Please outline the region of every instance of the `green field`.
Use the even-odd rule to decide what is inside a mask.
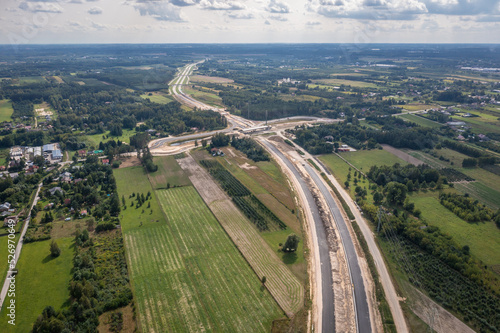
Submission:
[[[376,165],[392,165],[396,163],[403,165],[408,164],[394,155],[384,150],[371,150],[367,151],[360,151],[344,153],[340,155],[347,160],[353,165],[364,173],[368,172],[371,166]],[[327,154],[319,157],[320,160],[327,166],[342,186],[347,179],[350,166],[338,156],[334,154]],[[347,191],[354,199],[355,195],[354,190],[356,186],[354,184],[354,168],[351,171],[351,177],[350,186]],[[368,188],[370,180],[361,178],[358,185],[364,188]],[[372,200],[372,196],[371,191],[367,190],[367,200],[371,202]]]
[[[11,117],[13,113],[12,102],[11,104],[10,100],[2,99],[4,100],[0,100],[0,122],[7,121],[11,121],[12,119]]]
[[[461,246],[468,245],[472,255],[481,260],[488,265],[500,265],[500,231],[492,221],[482,223],[469,223],[459,218],[439,203],[439,192],[430,192],[414,194],[410,196],[411,201],[414,202],[416,207],[422,211],[422,216],[430,225],[434,225],[438,227],[444,232],[453,237]]]
[[[341,153],[341,156],[362,171],[366,173],[370,170],[370,167],[375,165],[379,166],[384,165],[391,166],[397,163],[402,165],[406,165],[407,163],[393,154],[384,150],[362,150],[354,152]]]
[[[130,142],[130,137],[136,134],[136,133],[135,129],[129,130],[131,129],[123,129],[123,131],[122,136],[118,137],[114,136],[111,136],[109,131],[105,131],[107,132],[101,134],[87,135],[85,136],[85,140],[89,146],[93,146],[96,150],[98,148],[99,142],[106,142],[110,140],[120,140],[127,143],[128,145]],[[103,136],[108,136],[108,138],[103,138]]]
[[[340,86],[342,85],[356,87],[371,88],[375,88],[378,86],[374,84],[369,82],[351,80],[337,79],[321,79],[319,80],[311,80],[315,83],[317,83],[330,86]]]
[[[173,99],[166,96],[166,95],[159,93],[154,93],[150,96],[149,94],[143,94],[139,96],[144,99],[148,99],[152,102],[160,104],[165,104],[169,103],[173,101]]]
[[[144,332],[187,331],[233,332],[240,331],[242,327],[251,332],[269,332],[274,319],[280,318],[283,314],[267,290],[261,288],[261,282],[250,268],[193,187],[182,187],[156,191],[168,221],[166,225],[159,225],[155,228],[136,229],[126,233],[125,238],[139,316],[139,324]]]
[[[200,91],[196,89],[191,88],[191,86],[187,85],[183,85],[182,89],[184,93],[191,96],[195,99],[200,101],[211,106],[218,107],[224,107],[221,97],[220,97],[214,92],[205,88],[204,91]]]
[[[154,157],[154,163],[158,165],[158,171],[154,173],[150,173],[148,176],[150,181],[152,185],[155,189],[164,189],[168,187],[168,183],[172,187],[181,186],[185,186],[192,185],[188,177],[184,171],[180,167],[173,156],[166,156],[162,157]]]
[[[127,208],[121,211],[120,220],[123,232],[125,233],[132,230],[141,230],[160,225],[165,225],[165,217],[161,210],[154,191],[142,166],[114,169],[114,174],[117,184],[118,191],[120,199],[124,196]],[[148,200],[146,204],[139,208],[131,207],[131,202],[135,199],[128,196],[133,193],[143,193],[146,197],[148,190],[152,195],[152,199]],[[146,208],[148,203],[150,203],[150,209]],[[144,208],[144,213],[141,212]]]
[[[443,125],[425,118],[416,115],[410,114],[405,114],[397,116],[399,117],[419,125],[425,127],[437,128],[443,126]]]
[[[51,240],[25,244],[23,247],[22,254],[17,265],[19,272],[16,278],[16,325],[13,326],[7,323],[6,310],[5,306],[0,315],[0,332],[30,332],[33,323],[45,307],[50,305],[54,307],[56,311],[67,305],[69,298],[69,283],[71,279],[72,262],[74,253],[73,246],[73,238],[59,238],[57,242],[61,250],[61,255],[53,260],[49,253],[49,247]]]
[[[5,277],[8,269],[8,264],[7,260],[8,252],[8,237],[6,236],[1,236],[0,239],[0,258],[5,258],[5,260],[1,260],[0,263],[0,282],[3,283]],[[2,234],[7,233],[7,229],[3,227],[0,231]],[[16,234],[15,241],[16,246],[19,239],[19,234]]]
[[[467,193],[472,197],[480,201],[494,209],[500,208],[500,191],[495,189],[500,189],[500,176],[494,174],[484,169],[478,167],[474,168],[462,168],[461,165],[464,158],[468,158],[468,156],[447,148],[435,150],[438,155],[450,160],[450,162],[444,161],[421,151],[407,151],[410,155],[419,159],[432,167],[437,168],[451,167],[475,179],[477,181],[466,183],[458,183],[453,185],[463,193]]]

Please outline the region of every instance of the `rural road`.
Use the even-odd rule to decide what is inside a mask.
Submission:
[[[16,247],[14,261],[14,266],[16,266],[23,246],[23,239],[27,231],[31,217],[31,211],[38,201],[39,192],[43,184],[40,183],[36,192],[34,200],[30,208],[29,214],[25,222],[18,242]],[[0,311],[4,301],[7,295],[8,289],[9,289],[10,279],[7,277],[4,282],[4,284],[0,293]],[[3,260],[7,258],[2,258]]]
[[[319,254],[321,266],[321,283],[317,287],[319,293],[321,293],[322,305],[321,303],[322,310],[320,315],[321,321],[321,332],[335,332],[335,316],[334,303],[333,282],[331,261],[330,260],[329,247],[324,226],[314,199],[309,188],[293,164],[272,144],[264,140],[261,141],[276,158],[281,160],[287,167],[300,185],[301,189],[304,194],[312,214],[315,226],[316,235],[312,235],[317,238],[317,251]]]

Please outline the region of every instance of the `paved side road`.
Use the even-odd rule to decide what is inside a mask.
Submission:
[[[19,259],[23,244],[23,239],[27,231],[31,217],[31,211],[38,201],[39,192],[43,184],[40,183],[36,192],[34,200],[30,208],[29,214],[24,224],[15,252],[14,265],[17,266],[18,259]],[[8,275],[4,282],[4,284],[0,293],[0,311],[2,308],[3,304],[6,297],[10,282]],[[7,258],[0,258],[0,260],[7,260]]]
[[[260,141],[278,158],[282,161],[292,173],[299,183],[311,210],[315,226],[316,235],[312,236],[317,238],[318,249],[321,265],[321,285],[317,286],[322,297],[321,328],[321,332],[335,332],[335,314],[334,301],[333,284],[332,269],[329,252],[329,248],[325,230],[317,206],[309,188],[298,172],[294,165],[272,144],[264,140]]]

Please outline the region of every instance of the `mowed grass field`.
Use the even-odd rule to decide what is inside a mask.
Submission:
[[[171,98],[162,93],[158,92],[153,92],[152,95],[147,94],[143,94],[139,96],[144,99],[148,99],[152,102],[160,104],[165,104],[169,103],[173,101],[173,98]]]
[[[120,202],[122,201],[122,195],[125,199],[127,208],[125,210],[122,208],[120,215],[120,221],[124,234],[132,230],[141,230],[166,224],[164,215],[159,204],[155,193],[142,166],[136,166],[134,167],[122,168],[113,170],[117,185]],[[142,193],[146,197],[148,190],[153,197],[145,203],[142,207],[136,208],[131,206],[132,201],[135,205],[135,198],[128,198],[133,193]],[[149,202],[151,208],[146,208]]]
[[[261,288],[260,281],[242,257],[194,188],[190,186],[156,191],[167,218],[167,225],[141,230],[135,230],[125,235],[130,266],[140,318],[139,322],[143,332],[236,332],[243,328],[250,332],[270,332],[272,321],[284,315],[267,290]]]
[[[180,167],[173,156],[164,156],[160,157],[154,157],[154,163],[158,165],[159,168],[157,172],[148,174],[149,179],[154,189],[164,189],[168,187],[168,183],[170,187],[179,186],[184,186],[191,185],[189,179],[185,173]]]
[[[0,122],[6,121],[10,121],[12,120],[11,117],[13,113],[13,111],[12,104],[10,100],[2,99],[4,100],[0,100]]]
[[[433,128],[437,128],[443,126],[442,124],[438,123],[422,117],[416,115],[410,114],[403,114],[396,117],[402,118],[409,121],[421,126]]]
[[[24,245],[22,251],[17,267],[19,272],[16,278],[16,325],[13,326],[7,323],[8,318],[6,306],[4,306],[0,314],[0,332],[30,332],[33,324],[36,319],[42,312],[45,307],[50,305],[54,307],[56,311],[66,306],[69,299],[69,285],[72,275],[74,248],[73,237],[61,238],[56,240],[61,250],[61,255],[56,258],[51,258],[49,250],[51,240],[29,243]],[[10,302],[8,297],[5,302]]]
[[[378,166],[384,165],[391,166],[397,163],[402,165],[406,165],[407,163],[393,154],[387,151],[383,150],[375,149],[377,150],[361,150],[354,152],[339,153],[341,154],[341,156],[365,173],[366,173],[370,170],[371,166],[377,165]]]
[[[461,219],[439,203],[439,192],[428,191],[410,195],[410,200],[415,203],[415,206],[422,211],[422,217],[431,225],[437,226],[444,232],[448,234],[462,246],[468,245],[472,255],[481,260],[487,265],[500,265],[500,231],[492,221],[476,223],[469,223]]]
[[[494,174],[484,169],[478,167],[474,168],[463,168],[461,167],[463,159],[468,157],[468,156],[447,148],[435,150],[438,155],[450,160],[450,162],[442,160],[421,151],[413,151],[409,150],[408,153],[435,168],[440,168],[449,167],[454,168],[463,173],[475,179],[477,181],[465,183],[456,183],[454,187],[464,193],[468,193],[472,197],[480,201],[494,209],[500,208],[500,176]]]
[[[356,87],[375,88],[378,86],[370,82],[359,81],[355,80],[333,79],[320,79],[318,80],[312,80],[312,82],[321,84],[325,85],[336,86],[340,86],[342,85]]]
[[[221,97],[220,97],[214,92],[206,88],[201,88],[205,90],[203,91],[199,91],[201,90],[194,89],[189,85],[183,85],[182,90],[184,91],[183,92],[200,101],[211,106],[218,107],[224,107]]]

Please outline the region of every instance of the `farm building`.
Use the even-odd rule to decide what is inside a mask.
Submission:
[[[18,216],[9,216],[4,219],[4,227],[7,226],[9,226],[9,224],[13,226],[17,225],[17,224],[19,221]]]

